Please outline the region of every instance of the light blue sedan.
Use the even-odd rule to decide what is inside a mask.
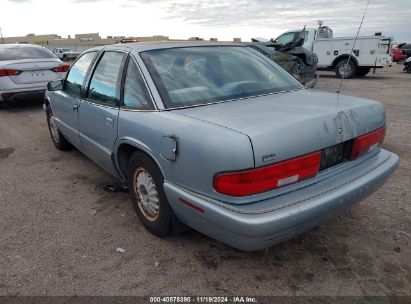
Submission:
[[[139,219],[148,230],[159,237],[187,226],[239,249],[246,250],[257,250],[270,246],[306,231],[339,214],[381,186],[398,165],[398,156],[381,148],[385,134],[386,116],[382,104],[376,101],[307,89],[268,58],[245,46],[233,44],[197,42],[178,42],[174,43],[143,43],[98,47],[85,51],[71,67],[65,80],[49,82],[45,103],[49,130],[55,146],[62,150],[75,146],[111,174],[128,184],[131,198]]]

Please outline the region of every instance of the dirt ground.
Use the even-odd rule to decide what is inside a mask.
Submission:
[[[411,198],[410,183],[411,161],[411,74],[401,73],[401,66],[395,65],[391,68],[372,74],[362,79],[344,80],[343,93],[375,99],[385,104],[388,118],[388,129],[384,147],[400,155],[400,166],[383,188],[346,213],[311,231],[274,247],[257,252],[241,252],[193,231],[189,231],[181,235],[160,239],[147,232],[138,221],[127,193],[107,193],[102,187],[117,181],[76,150],[62,152],[55,149],[49,135],[41,102],[34,100],[11,105],[0,112],[0,295],[256,295],[411,295]],[[332,73],[322,72],[318,88],[334,92],[339,82]],[[115,252],[118,247],[125,249],[124,253]]]

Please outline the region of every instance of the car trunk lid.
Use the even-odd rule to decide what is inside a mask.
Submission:
[[[48,58],[46,59],[30,59],[16,60],[4,61],[0,62],[1,68],[6,69],[11,69],[20,71],[22,72],[17,75],[9,77],[13,82],[17,84],[21,84],[42,83],[57,79],[60,77],[59,73],[54,72],[52,69],[58,66],[64,65],[61,61],[56,58]]]
[[[302,90],[291,92],[262,96],[198,107],[175,110],[175,113],[198,119],[222,126],[243,133],[249,137],[253,148],[255,166],[258,167],[299,156],[343,143],[361,135],[382,127],[385,123],[385,114],[383,106],[377,102],[370,100],[333,93],[322,92],[315,90]]]

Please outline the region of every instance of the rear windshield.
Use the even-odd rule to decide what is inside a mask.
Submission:
[[[19,47],[18,46],[14,47],[0,48],[0,61],[12,60],[31,59],[52,58],[57,57],[45,48],[27,47],[28,46],[23,47]]]
[[[142,52],[141,55],[154,81],[166,108],[175,108],[187,106],[200,105],[213,102],[235,99],[303,88],[295,79],[286,72],[279,68],[270,60],[257,52],[246,47],[236,46],[209,46],[207,47],[189,47],[165,49]]]

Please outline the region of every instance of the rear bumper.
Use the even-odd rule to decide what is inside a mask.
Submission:
[[[343,212],[380,187],[397,166],[399,160],[398,156],[382,149],[379,153],[344,173],[295,191],[263,201],[252,203],[253,207],[242,205],[236,205],[215,201],[190,192],[167,182],[163,184],[169,202],[175,214],[182,222],[198,231],[239,249],[253,251],[268,247],[302,233]],[[196,209],[181,202],[180,198],[195,205]]]
[[[42,98],[44,97],[45,89],[44,89],[39,90],[22,91],[14,92],[9,91],[5,92],[0,92],[0,101],[12,101],[24,99],[35,98]]]

